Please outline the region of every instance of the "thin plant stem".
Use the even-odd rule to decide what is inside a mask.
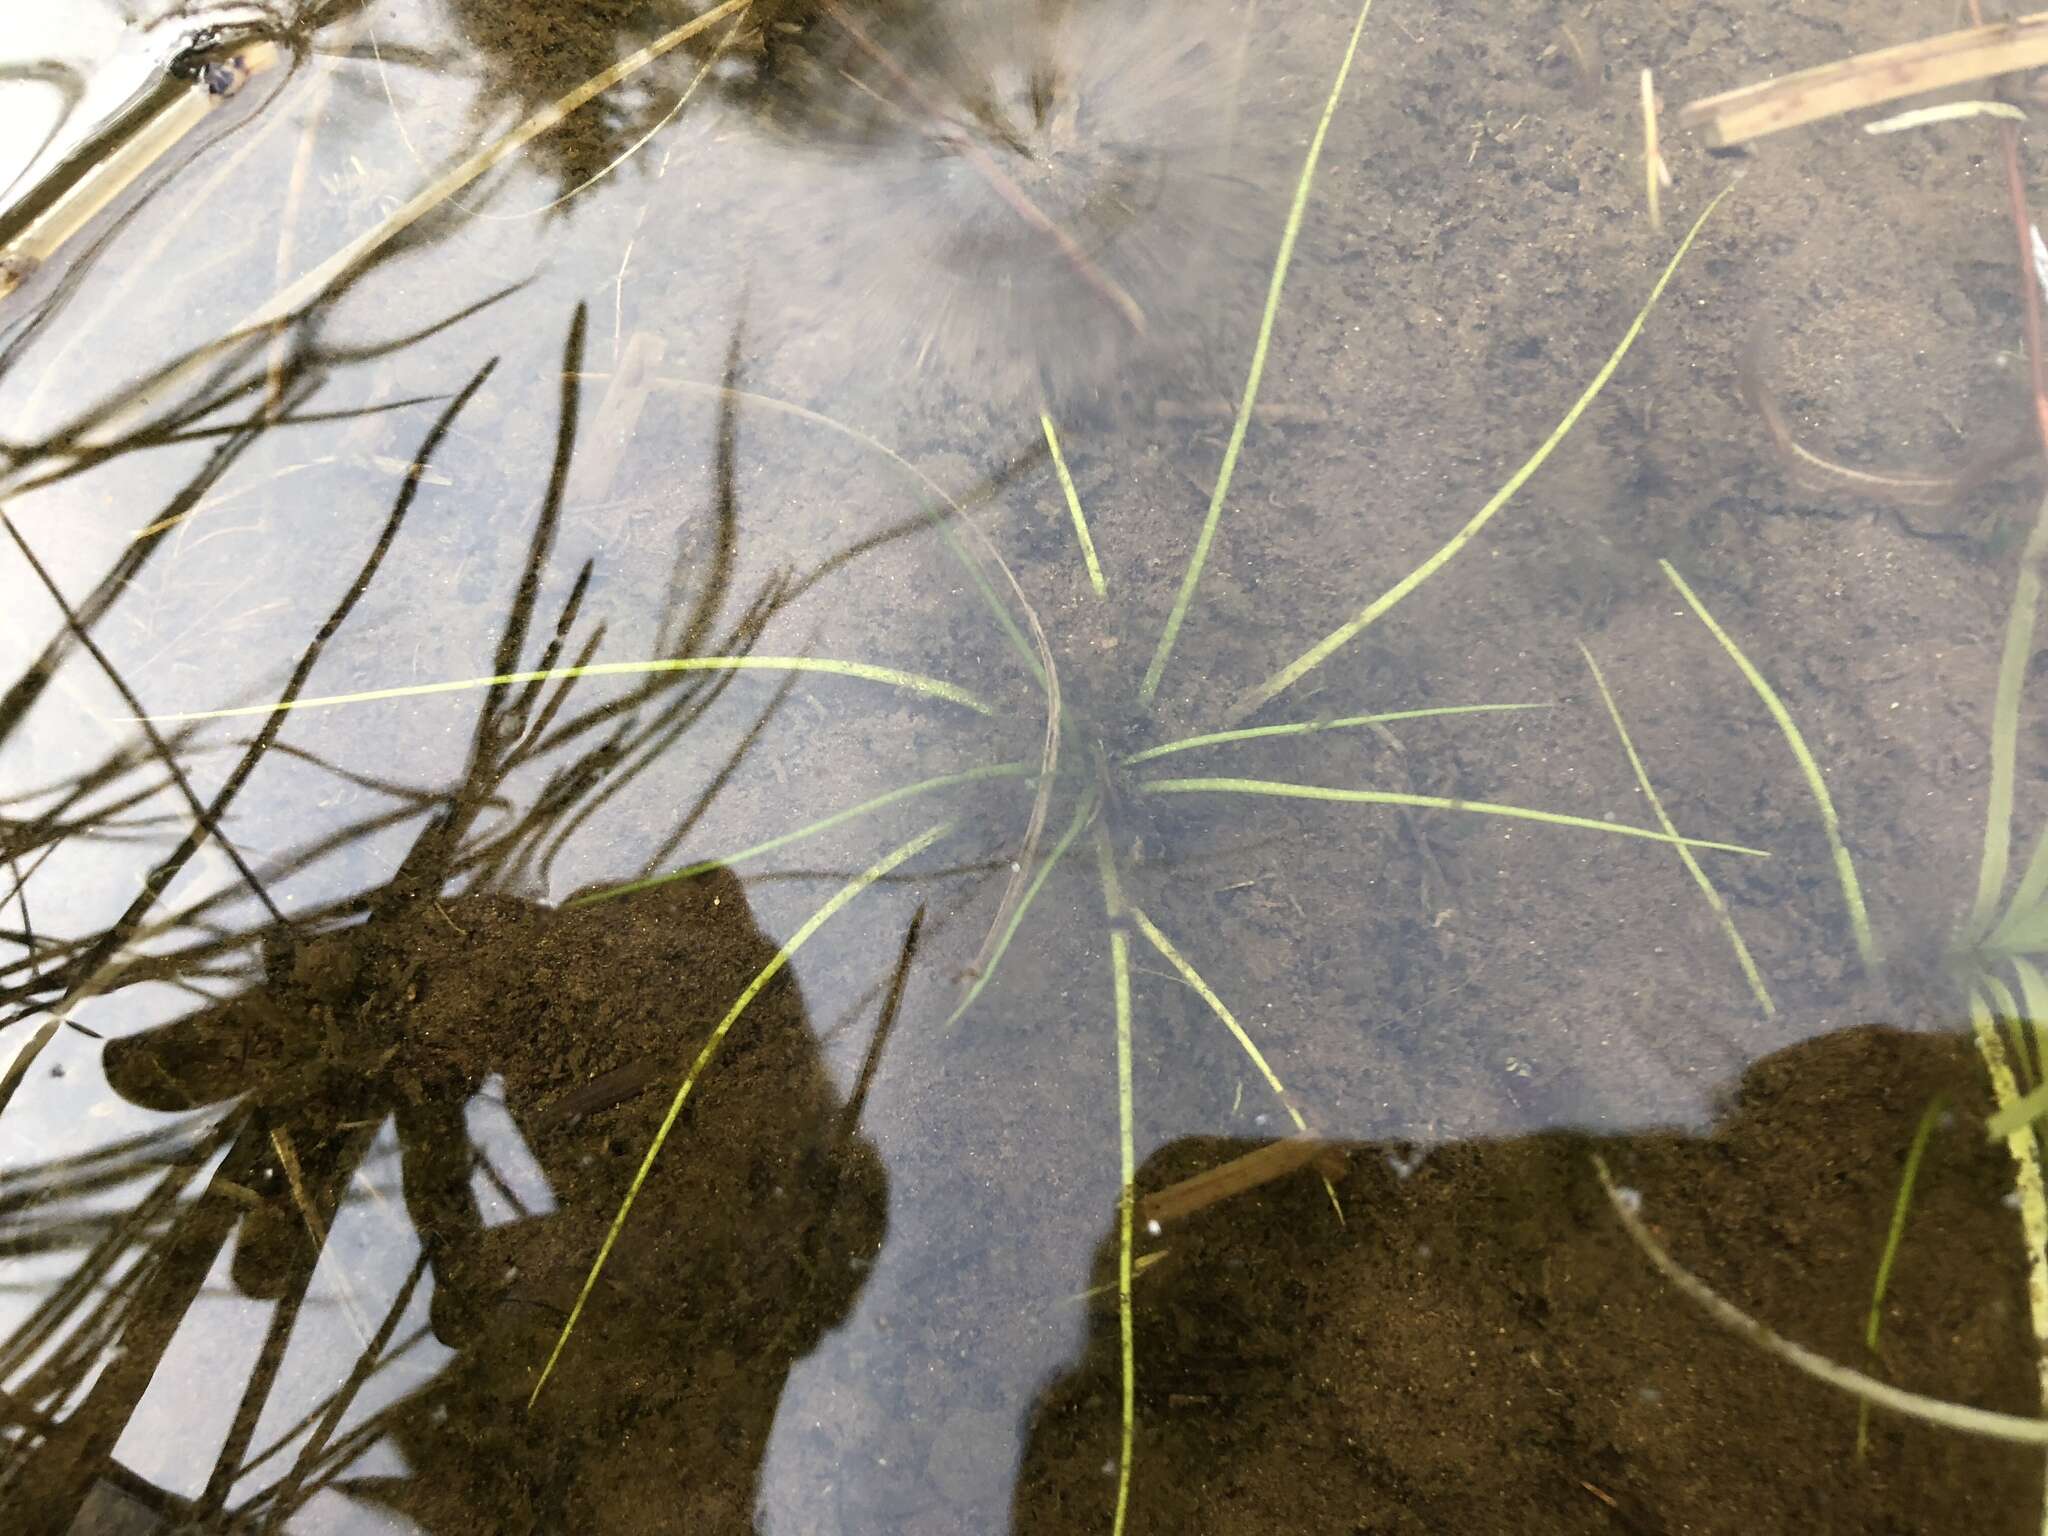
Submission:
[[[1978,885],[1964,937],[1973,948],[1990,930],[2009,869],[2021,697],[2031,657],[2041,595],[2041,561],[2048,552],[2048,497],[2043,498],[2034,526],[2020,554],[1994,694],[1984,843]],[[2048,888],[2048,833],[2044,831],[2010,904],[2000,930],[2011,929],[2039,907]]]
[[[972,528],[966,509],[928,474],[886,444],[858,428],[828,415],[777,397],[675,377],[661,377],[652,381],[657,388],[737,400],[826,428],[878,454],[922,486],[958,520]],[[1013,647],[1042,685],[1045,674],[1038,654],[1001,601],[978,562],[959,543],[945,519],[934,520],[943,541],[967,573]]]
[[[2023,1069],[2037,1082],[2048,1081],[2048,1052],[2043,1049],[2043,1032],[2048,1029],[2048,978],[2026,955],[2016,954],[2008,959],[2019,986],[2020,1000],[2023,1006],[2012,1015],[2016,1055],[2021,1058]]]
[[[1994,1020],[2004,1020],[2010,1034],[2011,1059],[2017,1070],[2017,1088],[2022,1091],[2028,1090],[2035,1080],[2031,1054],[2026,1046],[2023,1010],[2012,993],[1997,975],[1986,970],[1976,978],[1976,984],[1983,992],[1993,1012]]]
[[[1738,667],[1780,729],[1799,766],[1820,813],[1862,963],[1872,973],[1882,964],[1882,951],[1872,929],[1852,859],[1841,835],[1837,813],[1818,765],[1781,698],[1727,632],[1718,623],[1667,559],[1658,562],[1668,579]]]
[[[1233,778],[1189,778],[1145,781],[1135,786],[1136,793],[1231,793],[1341,803],[1392,805],[1412,808],[1448,810],[1518,819],[1637,839],[1761,858],[1771,857],[1768,851],[1743,845],[1684,837],[1663,831],[1504,804],[1391,791],[1339,789],[1287,782]]]
[[[823,925],[870,885],[950,832],[952,823],[940,823],[897,848],[843,886],[801,926],[746,987],[711,1032],[676,1091],[609,1228],[578,1295],[526,1402],[529,1413],[552,1373],[589,1300],[598,1279],[647,1178],[693,1088],[710,1065],[730,1029],[754,999]]]
[[[1205,734],[1160,744],[1123,757],[1122,765],[1128,767],[1179,752],[1248,740],[1294,736],[1330,730],[1368,727],[1406,720],[1551,708],[1548,702],[1531,702],[1432,707],[1348,717],[1243,728]]]
[[[1119,1108],[1120,1193],[1119,1200],[1118,1304],[1121,1365],[1121,1429],[1117,1494],[1112,1536],[1122,1536],[1127,1515],[1135,1436],[1135,1357],[1132,1295],[1135,1192],[1134,1116],[1132,1074],[1132,1020],[1128,933],[1118,927],[1111,935],[1115,1001]]]
[[[1732,185],[1715,195],[1690,228],[1651,289],[1650,294],[1610,356],[1543,443],[1449,541],[1361,611],[1264,682],[1249,690],[1231,710],[1230,720],[1242,720],[1298,682],[1417,589],[1474,539],[1557,449],[1610,380],[1644,328],[1651,313],[1709,218],[1732,189]]]
[[[1061,448],[1054,423],[1049,413],[1041,412],[1040,420],[1094,591],[1098,597],[1107,598],[1106,582],[1078,493]]]
[[[1077,808],[1074,816],[1035,875],[1004,925],[988,959],[980,966],[969,990],[945,1022],[945,1028],[951,1028],[970,1009],[992,977],[1043,886],[1094,815],[1097,801],[1097,793],[1091,788]],[[1028,771],[1028,765],[1015,765]]]
[[[1205,517],[1177,596],[1141,686],[1140,702],[1148,706],[1153,701],[1202,575],[1211,548],[1257,398],[1293,252],[1305,216],[1316,166],[1356,55],[1373,0],[1365,0],[1359,10],[1344,54],[1300,171],[1276,258],[1243,392]]]
[[[1138,907],[1129,908],[1133,922],[1152,945],[1204,1002],[1235,1039],[1286,1111],[1298,1131],[1305,1133],[1310,1128],[1263,1053],[1231,1011],[1170,940]]]
[[[855,662],[820,658],[739,655],[666,658],[538,669],[213,710],[153,715],[140,718],[156,723],[262,716],[286,711],[360,704],[570,678],[723,671],[794,671],[849,677],[896,687],[963,706],[987,717],[994,714],[993,708],[971,692],[941,680],[896,669]]]
[[[1167,960],[1231,1033],[1275,1095],[1300,1133],[1308,1135],[1310,1127],[1262,1052],[1228,1007],[1160,929],[1137,906],[1131,905],[1130,912],[1133,922],[1163,958]],[[1322,1181],[1341,1225],[1345,1219],[1341,1202],[1329,1177],[1325,1174]]]
[[[1132,1292],[1135,1212],[1135,1146],[1132,1053],[1132,1019],[1127,909],[1107,837],[1098,823],[1095,838],[1098,867],[1110,930],[1115,1018],[1119,1124],[1120,1189],[1118,1208],[1118,1292],[1121,1404],[1121,1434],[1112,1536],[1122,1536],[1127,1518],[1130,1482],[1135,1446],[1135,1352]]]
[[[963,784],[1003,777],[1029,777],[1035,765],[1024,762],[1011,762],[933,777],[896,789],[788,832],[726,855],[701,860],[675,870],[577,895],[563,904],[565,908],[595,904],[731,866],[858,819],[901,801]]]
[[[1918,1122],[1905,1159],[1884,1244],[1873,1283],[1870,1306],[1866,1315],[1865,1346],[1873,1362],[1880,1362],[1879,1348],[1883,1303],[1904,1234],[1906,1222],[1927,1144],[1947,1107],[1947,1095],[1938,1093],[1927,1105]],[[1869,1406],[1867,1399],[1860,1401],[1856,1442],[1856,1457],[1861,1460],[1867,1457]]]
[[[1679,858],[1707,900],[1733,950],[1752,994],[1766,1019],[1775,1017],[1775,1004],[1722,896],[1689,847],[1680,842],[1675,848]],[[1630,736],[1618,706],[1599,667],[1587,646],[1579,645],[1640,788],[1663,830],[1676,839],[1677,831],[1651,781]]]
[[[2004,1138],[2014,1165],[2014,1189],[2018,1200],[2023,1251],[2026,1257],[2029,1316],[2033,1334],[2037,1390],[2044,1408],[2048,1410],[2048,1192],[2044,1192],[2040,1139],[2031,1123],[2022,1123]],[[1994,1102],[2002,1112],[2010,1109],[2020,1097],[2007,1054],[1983,989],[1972,989],[1969,1004],[1972,1033],[1990,1081]],[[2048,1511],[2044,1511],[2043,1528],[2048,1533]]]
[[[719,4],[685,22],[589,78],[451,168],[378,223],[267,300],[228,331],[198,349],[169,372],[149,398],[159,398],[182,385],[237,341],[262,332],[312,306],[418,221],[454,198],[463,188],[553,128],[590,101],[720,21],[747,9],[754,0],[724,0]],[[122,430],[118,416],[102,424],[86,445]]]

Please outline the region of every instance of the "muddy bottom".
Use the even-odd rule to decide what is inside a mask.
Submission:
[[[1669,1252],[1762,1323],[1843,1363],[1931,1395],[2027,1415],[2036,1389],[2027,1359],[1997,1343],[2025,1325],[2024,1276],[2012,1254],[2009,1159],[1974,1131],[1982,1074],[1969,1041],[1868,1028],[1829,1037],[1758,1062],[1742,1079],[1711,1135],[1604,1138],[1560,1134],[1497,1142],[1345,1149],[1340,1227],[1313,1172],[1187,1218],[1144,1246],[1162,1257],[1136,1279],[1139,1456],[1132,1486],[1132,1529],[1428,1531],[2021,1531],[2042,1479],[2038,1451],[1977,1441],[1876,1411],[1859,1452],[1856,1404],[1721,1328],[1658,1274],[1618,1221],[1593,1166],[1604,1158]],[[1119,1408],[1115,1307],[1097,1304],[1087,1361],[1038,1401],[1015,1528],[1083,1529],[1113,1470]],[[1927,1146],[1873,1357],[1863,1341],[1872,1280],[1917,1122],[1937,1097],[1949,1106]],[[1240,1147],[1193,1140],[1155,1155],[1140,1188],[1217,1163]]]

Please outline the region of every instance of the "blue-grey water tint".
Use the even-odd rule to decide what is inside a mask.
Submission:
[[[1630,1243],[1590,1166],[1605,1156],[1678,1258],[1785,1336],[1927,1395],[2037,1414],[2022,1228],[1949,945],[1975,888],[2005,619],[2035,506],[2023,299],[1996,131],[1979,120],[1875,139],[1836,119],[1715,157],[1673,120],[1685,100],[1936,31],[1949,19],[1872,7],[1425,11],[1381,0],[1323,129],[1354,15],[1294,0],[760,1],[689,36],[380,240],[423,190],[594,75],[690,23],[688,6],[382,2],[157,16],[55,10],[0,42],[0,174],[15,214],[119,170],[119,192],[10,273],[0,315],[0,1243],[0,1502],[9,1531],[1071,1531],[1140,1530],[2031,1529],[2040,1458],[1880,1414],[1859,1460],[1855,1403],[1718,1329]],[[1529,484],[1422,586],[1253,716],[1245,696],[1440,551],[1552,431],[1622,339],[1693,218],[1735,180],[1613,377]],[[1864,970],[1819,810],[1779,727],[1658,565],[1669,560],[1776,688],[1822,770],[1888,963]],[[1306,152],[1321,146],[1214,539],[1154,704],[1139,697],[1232,442]],[[1601,830],[1659,826],[1578,647],[1598,658],[1661,804],[1685,835],[1762,850],[1698,856],[1772,1001],[1762,1007],[1715,908],[1670,845]],[[1133,1217],[1126,1467],[1117,948],[1129,954]],[[1863,1330],[1909,1144],[1939,1099],[1890,1286],[1875,1354]],[[1645,207],[1638,73],[1663,94],[1664,227]],[[638,1196],[544,1388],[528,1403],[628,1190]],[[2022,715],[2016,861],[2033,850],[2038,734]],[[1129,760],[1193,735],[1289,723],[1329,725]],[[358,241],[283,324],[236,331]],[[1407,805],[1283,799],[1244,785],[1386,791]],[[684,1078],[692,1089],[644,1183],[635,1174]],[[870,884],[863,873],[938,823],[945,837]],[[1049,421],[1104,575],[1090,581]],[[1572,827],[1473,813],[1472,801],[1583,817]]]

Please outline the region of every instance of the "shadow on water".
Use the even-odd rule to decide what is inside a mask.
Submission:
[[[688,1465],[699,1513],[716,1526],[744,1523],[781,1376],[846,1309],[881,1241],[885,1187],[859,1109],[902,988],[899,973],[854,1096],[843,1101],[821,1068],[800,992],[786,975],[762,991],[722,1064],[721,1093],[690,1117],[712,1155],[669,1161],[639,1194],[639,1221],[611,1258],[610,1285],[538,1414],[523,1401],[660,1118],[660,1098],[731,1000],[776,957],[736,878],[722,869],[599,904],[552,908],[492,890],[544,864],[600,798],[627,785],[715,701],[732,674],[657,674],[594,706],[576,700],[576,675],[486,688],[458,781],[434,794],[381,785],[397,806],[258,870],[234,853],[238,875],[272,920],[246,929],[217,894],[162,918],[153,911],[203,844],[233,850],[222,826],[322,654],[403,543],[418,486],[490,368],[442,407],[368,554],[235,765],[202,803],[180,765],[178,736],[115,753],[8,825],[3,859],[22,921],[1,990],[15,1025],[43,1017],[0,1083],[10,1101],[79,1003],[166,981],[197,991],[238,981],[225,998],[106,1044],[104,1078],[118,1101],[177,1121],[70,1159],[11,1168],[3,1199],[12,1260],[71,1263],[4,1343],[10,1443],[0,1495],[12,1531],[111,1529],[123,1504],[182,1529],[278,1527],[329,1489],[404,1513],[426,1530],[472,1529],[477,1508],[525,1512],[562,1530],[618,1499],[641,1502],[632,1480]],[[115,921],[83,939],[38,935],[27,920],[38,866],[68,843],[134,830],[126,812],[170,786],[183,793],[192,824]],[[589,659],[604,629],[575,638],[591,568],[580,570],[535,655],[535,622],[577,444],[584,317],[578,312],[565,347],[554,463],[490,666],[495,675]],[[727,427],[713,504],[724,552],[674,604],[669,654],[743,654],[781,594],[774,586],[728,617],[736,504]],[[267,887],[405,821],[420,828],[384,883],[285,921]],[[156,1489],[114,1459],[140,1426],[226,1413],[213,1467],[193,1494]],[[9,692],[8,730],[32,715],[72,651],[83,651],[139,709],[93,632],[132,572],[118,569]],[[622,1393],[666,1360],[693,1364],[653,1373],[677,1441],[614,1434]],[[280,1426],[306,1369],[342,1385]],[[262,1339],[238,1386],[203,1360]],[[529,805],[511,815],[506,783],[539,764],[546,770]],[[363,1459],[384,1445],[414,1474],[380,1477]],[[138,937],[183,934],[186,943],[124,954]],[[560,1466],[565,1445],[617,1454]],[[674,836],[719,792],[714,779]],[[149,446],[146,428],[109,452]],[[141,1189],[113,1212],[100,1198]],[[219,1296],[243,1299],[221,1325]]]
[[[847,1309],[883,1236],[884,1176],[848,1104],[820,1071],[800,991],[788,980],[768,990],[690,1126],[705,1152],[661,1164],[610,1264],[609,1285],[536,1411],[525,1409],[537,1361],[545,1356],[660,1116],[664,1093],[731,996],[774,954],[733,876],[719,875],[564,913],[492,896],[455,898],[299,947],[280,977],[225,1004],[110,1046],[107,1078],[124,1100],[157,1111],[223,1108],[206,1174],[138,1158],[113,1175],[183,1185],[175,1205],[151,1199],[112,1297],[80,1296],[71,1325],[113,1352],[60,1428],[20,1441],[6,1499],[13,1529],[65,1531],[89,1498],[141,1500],[132,1478],[103,1483],[106,1457],[149,1393],[146,1416],[234,1413],[202,1492],[156,1499],[155,1514],[182,1529],[277,1528],[326,1493],[401,1513],[423,1530],[633,1528],[650,1503],[711,1529],[743,1529],[783,1375]],[[206,1286],[248,1298],[241,1325],[263,1339],[245,1378],[229,1381],[171,1349],[181,1323],[227,1350],[238,1342],[194,1306]],[[61,1171],[19,1170],[12,1182],[59,1209],[78,1197]],[[66,1401],[77,1388],[46,1366],[13,1395],[17,1405]],[[59,1365],[89,1365],[73,1345]]]
[[[1723,1329],[1654,1269],[1619,1221],[1594,1167],[1603,1158],[1666,1249],[1759,1321],[1839,1362],[1935,1396],[2030,1417],[2039,1386],[2024,1354],[1994,1344],[2025,1326],[2026,1275],[2011,1239],[2010,1159],[1977,1128],[1990,1103],[1969,1037],[1868,1027],[1819,1037],[1758,1061],[1740,1078],[1708,1134],[1546,1135],[1436,1145],[1331,1143],[1321,1162],[1345,1208],[1340,1226],[1312,1166],[1197,1210],[1202,1181],[1246,1152],[1245,1142],[1190,1137],[1156,1152],[1137,1176],[1139,1222],[1165,1218],[1141,1240],[1135,1281],[1137,1457],[1131,1530],[1555,1533],[1779,1530],[1964,1532],[2024,1530],[2042,1479],[2039,1446],[2003,1444],[1877,1412],[1859,1455],[1857,1402]],[[1019,1533],[1083,1529],[1114,1476],[1120,1421],[1115,1236],[1098,1250],[1086,1353],[1033,1407],[1012,1525]],[[1886,1302],[1887,1331],[1874,1355],[1864,1344],[1872,1281],[1918,1121],[1949,1104],[1927,1144]]]
[[[2037,1390],[2005,1163],[1964,1041],[1846,1024],[1954,1017],[1877,958],[1832,807],[1818,819],[1737,670],[1672,634],[1664,552],[1709,564],[1711,602],[1767,638],[1766,574],[1794,567],[1819,590],[1766,670],[1824,669],[1843,568],[1910,571],[1900,646],[1975,656],[1982,636],[1929,617],[1990,610],[1962,540],[1805,513],[1718,404],[1670,382],[1729,362],[1730,261],[1617,372],[1686,250],[1610,189],[1615,115],[1563,104],[1603,74],[1576,34],[1458,94],[1494,40],[1444,16],[1377,80],[1315,192],[1343,209],[1274,329],[1302,207],[1336,22],[1313,6],[1091,0],[528,5],[295,6],[182,51],[139,111],[195,133],[0,281],[0,589],[10,600],[0,743],[0,1525],[45,1536],[268,1530],[577,1531],[1560,1530],[2015,1530],[2039,1489],[2041,1456],[1879,1415],[1860,1453],[1854,1404],[1711,1324],[1633,1243],[1591,1169],[1604,1156],[1676,1254],[1776,1329],[1886,1381],[2017,1415]],[[1962,867],[1980,818],[1954,730],[1870,703],[1911,672],[1854,633],[1855,687],[1797,689],[1894,946],[1954,967],[1913,870]],[[1582,637],[1599,642],[1719,893],[1641,813],[1651,783]],[[0,223],[9,247],[141,131],[119,114]],[[1528,519],[1437,580],[1615,377]],[[1876,1344],[1865,1313],[1908,1146],[1927,1148]],[[2039,1038],[2001,991],[1978,1041],[2043,1080]],[[2021,902],[1977,958],[2031,962],[2041,912]],[[1937,834],[1885,813],[1938,753]],[[78,75],[47,61],[0,74],[78,107]],[[816,859],[741,879],[732,866],[815,836]],[[877,863],[884,818],[943,820]],[[1648,425],[1660,389],[1702,414],[1684,433]],[[1424,602],[1321,668],[1427,578]],[[1230,1140],[1290,1113],[1301,1142]],[[1116,1216],[1135,1164],[1137,1252]]]

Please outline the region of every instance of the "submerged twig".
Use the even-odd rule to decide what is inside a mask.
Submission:
[[[1865,53],[1696,101],[1679,111],[1680,126],[1706,125],[1709,143],[1726,147],[1781,130],[1932,90],[2048,65],[2048,12],[1961,30]]]
[[[1783,1336],[1729,1302],[1671,1256],[1648,1229],[1637,1210],[1639,1197],[1615,1184],[1603,1159],[1596,1155],[1591,1159],[1601,1184],[1622,1227],[1658,1271],[1720,1325],[1811,1377],[1877,1406],[1922,1421],[1999,1440],[2048,1446],[2048,1419],[2030,1418],[1959,1404],[1894,1387],[1838,1363]]]

